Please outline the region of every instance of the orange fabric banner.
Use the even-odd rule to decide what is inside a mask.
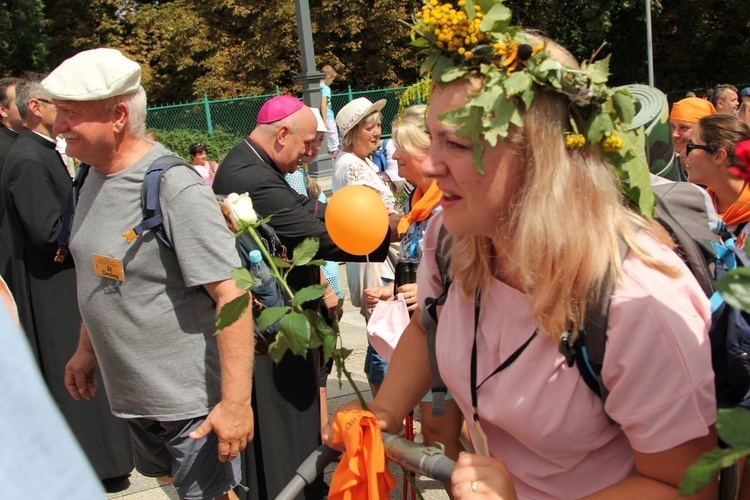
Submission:
[[[733,202],[725,214],[718,214],[722,219],[726,226],[732,226],[744,222],[750,221],[750,183],[745,183],[742,191],[738,199]],[[707,189],[715,208],[718,204],[717,195],[711,189]]]
[[[397,229],[399,235],[405,233],[410,225],[414,222],[419,222],[427,219],[440,201],[442,197],[442,192],[437,186],[436,182],[433,182],[426,192],[422,192],[421,188],[417,187],[415,190],[412,201],[412,208],[409,214],[405,215],[399,222]]]
[[[346,449],[332,477],[328,498],[332,500],[369,500],[388,499],[390,492],[395,486],[395,478],[388,469],[381,432],[376,419],[370,412],[362,410],[352,410],[337,413],[333,426],[334,432],[333,443],[343,443]]]

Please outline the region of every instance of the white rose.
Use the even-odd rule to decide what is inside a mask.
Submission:
[[[256,223],[258,219],[255,211],[253,208],[252,201],[248,193],[243,193],[241,196],[236,193],[231,193],[225,197],[225,204],[229,210],[229,216],[235,228],[240,229]]]

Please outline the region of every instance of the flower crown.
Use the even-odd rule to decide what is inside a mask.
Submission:
[[[474,164],[478,172],[483,173],[481,159],[484,139],[493,147],[499,139],[507,138],[510,125],[523,127],[523,113],[531,106],[538,91],[547,90],[564,94],[569,100],[570,129],[565,132],[565,143],[571,153],[580,148],[599,147],[605,159],[616,168],[627,196],[649,217],[653,214],[653,201],[646,158],[643,127],[632,131],[629,126],[635,114],[635,100],[626,89],[611,89],[606,85],[609,74],[609,56],[596,62],[584,62],[579,69],[565,66],[554,59],[544,44],[533,45],[519,27],[510,25],[511,11],[499,0],[458,0],[455,7],[450,1],[426,0],[422,9],[415,14],[410,25],[413,44],[421,49],[426,57],[422,64],[422,70],[430,73],[433,81],[442,86],[458,79],[470,72],[476,72],[485,79],[481,92],[470,95],[466,106],[443,113],[439,118],[445,123],[457,127],[457,135],[472,139],[474,147]]]

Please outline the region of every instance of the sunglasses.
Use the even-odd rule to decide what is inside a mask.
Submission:
[[[686,145],[686,152],[685,154],[687,158],[691,152],[692,151],[698,149],[710,152],[712,153],[715,152],[715,148],[705,145],[694,144],[689,142]]]

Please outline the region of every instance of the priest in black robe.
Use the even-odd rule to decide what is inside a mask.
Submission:
[[[15,104],[15,88],[21,79],[9,77],[0,79],[0,180],[8,152],[18,136],[18,131],[23,130],[23,124]],[[4,205],[0,196],[0,275],[10,287],[11,283],[11,267],[10,267],[12,247],[10,227],[5,214]]]
[[[213,185],[216,194],[248,193],[259,216],[273,216],[269,222],[290,253],[305,238],[318,238],[320,245],[316,258],[334,261],[365,261],[366,257],[349,254],[342,250],[331,240],[324,223],[326,204],[299,194],[285,182],[283,175],[294,171],[316,134],[317,122],[312,112],[295,98],[288,96],[278,96],[265,103],[258,116],[258,127],[241,143],[232,148],[217,170]],[[316,348],[305,357],[287,353],[279,364],[274,364],[269,355],[259,355],[256,351],[252,402],[255,418],[255,436],[243,454],[243,481],[249,488],[247,499],[274,499],[294,476],[297,467],[321,444],[319,394],[317,379],[319,355]],[[293,269],[287,276],[287,281],[294,291],[320,282],[319,267],[303,266]],[[324,498],[325,490],[321,476],[298,497],[308,500]],[[391,235],[384,234],[382,244],[368,258],[373,262],[381,262],[386,258]],[[315,307],[316,303],[308,302],[304,306]]]

